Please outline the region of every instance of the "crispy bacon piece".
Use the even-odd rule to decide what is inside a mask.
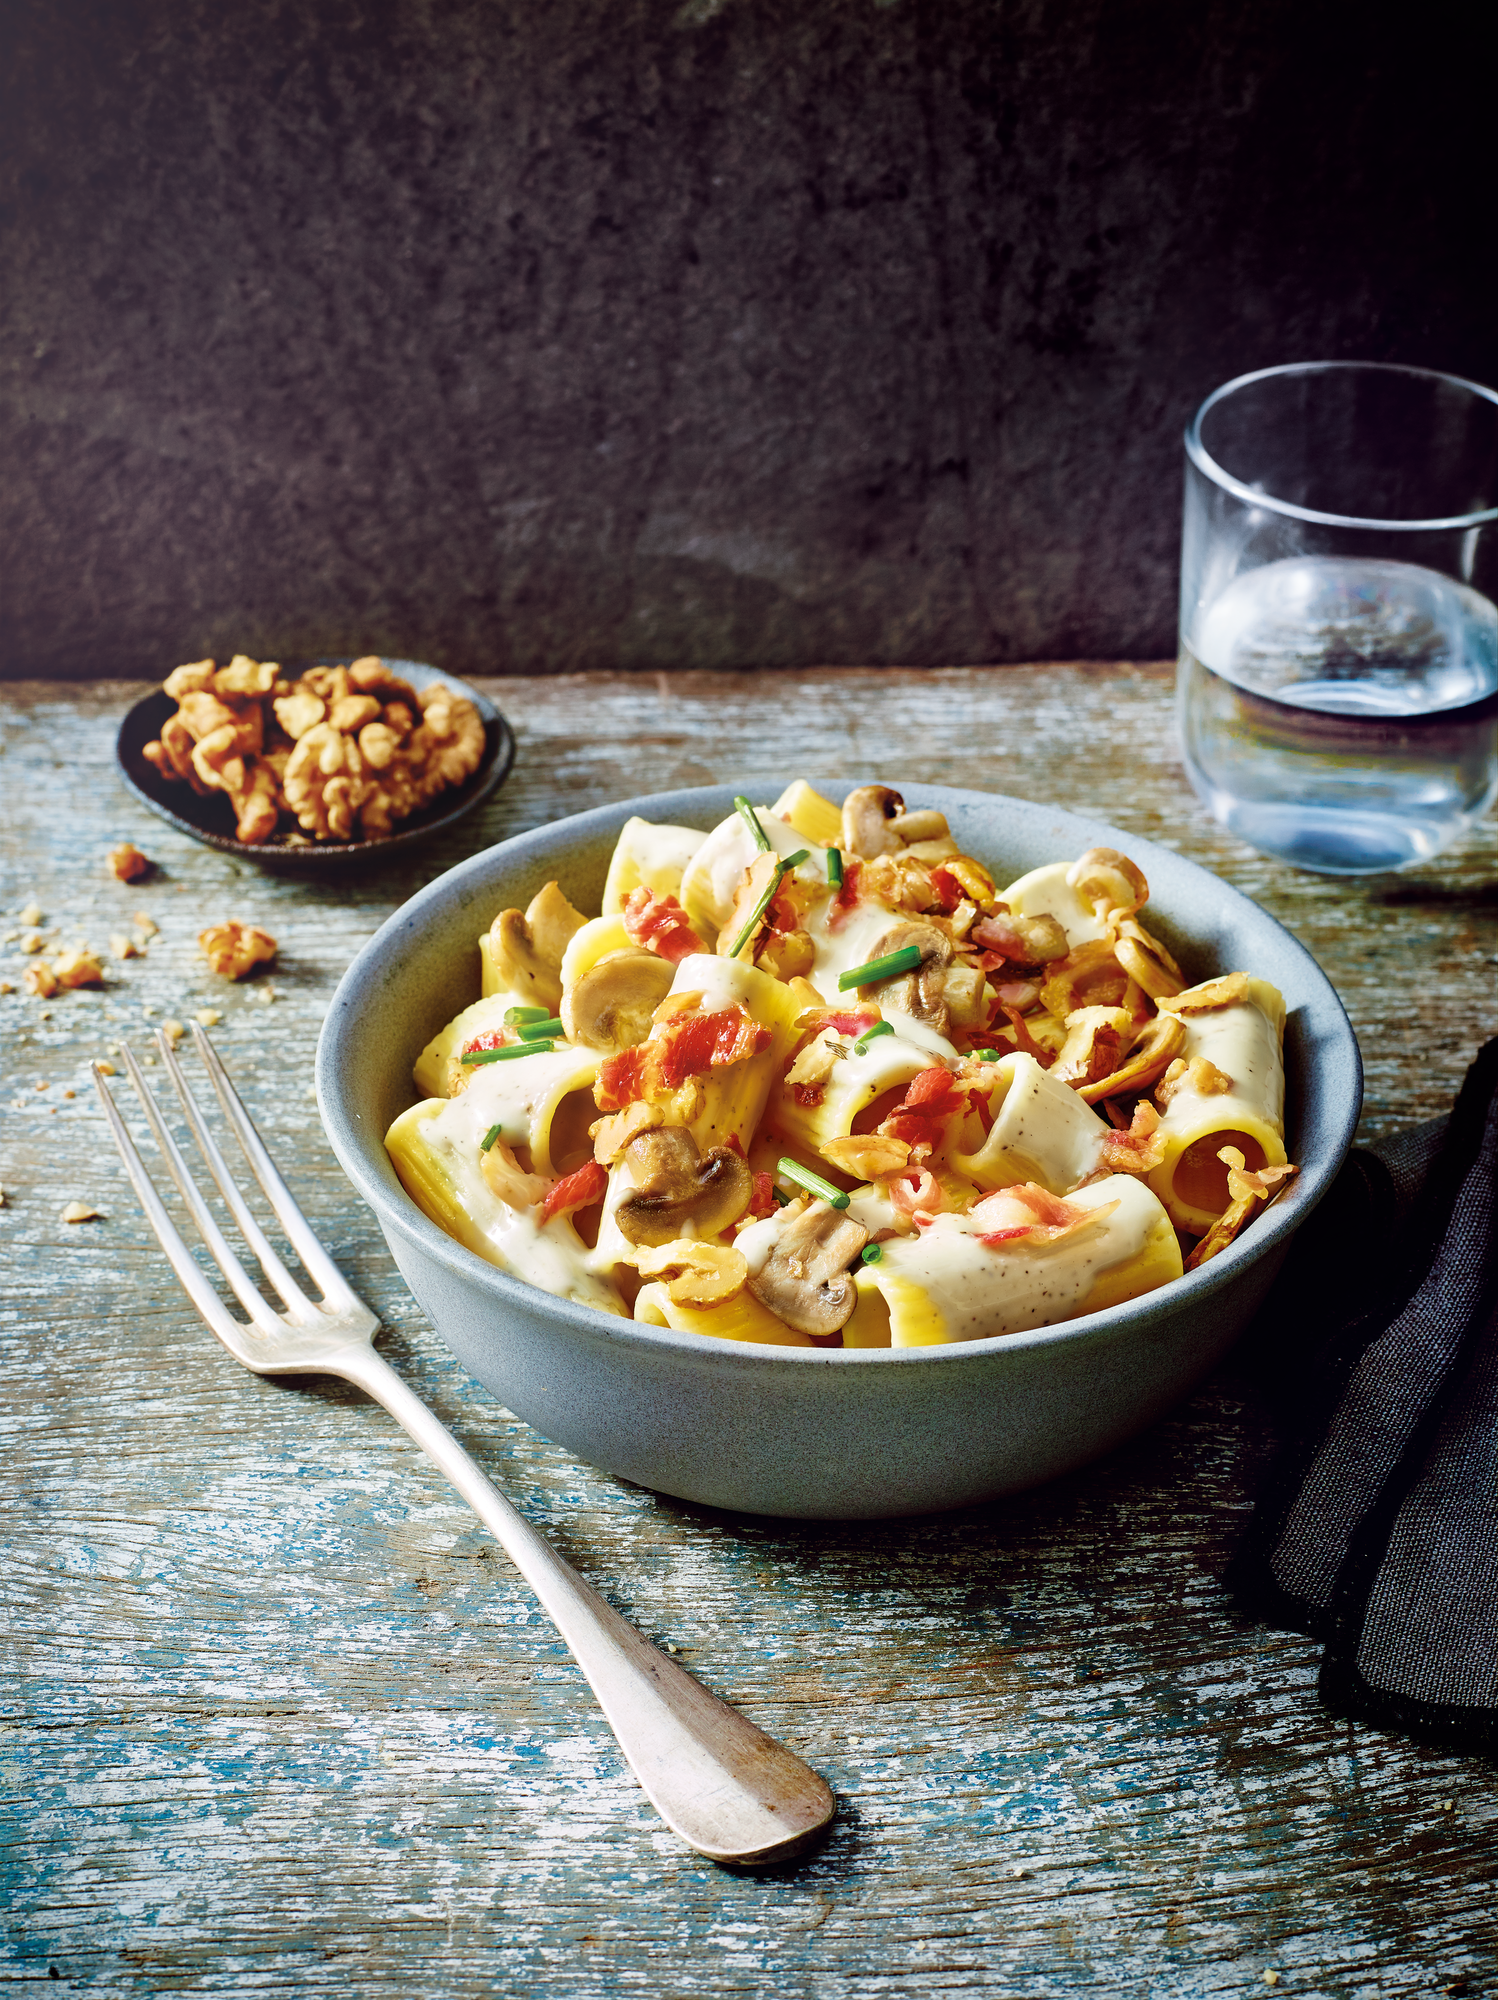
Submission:
[[[906,1176],[896,1176],[887,1182],[892,1207],[896,1215],[913,1223],[916,1228],[928,1227],[945,1205],[945,1191],[929,1168],[921,1167],[918,1171]]]
[[[752,1177],[752,1192],[747,1215],[755,1219],[764,1219],[774,1212],[775,1206],[773,1176],[767,1172],[755,1172]]]
[[[989,1247],[1024,1240],[1039,1244],[1053,1242],[1112,1213],[1118,1205],[1116,1201],[1095,1207],[1079,1207],[1031,1182],[1008,1187],[984,1198],[969,1212],[978,1225],[980,1240]]]
[[[881,1133],[912,1145],[923,1144],[930,1147],[938,1143],[944,1126],[953,1116],[966,1112],[966,1097],[958,1089],[950,1072],[945,1067],[932,1067],[917,1074],[908,1087],[905,1098],[884,1120],[879,1127]]]
[[[1031,963],[1026,943],[1005,911],[983,917],[974,924],[969,935],[971,941],[993,955],[995,965],[1007,961],[1019,964]]]
[[[461,1054],[471,1053],[479,1050],[494,1049],[508,1046],[518,1041],[520,1037],[516,1029],[505,1027],[500,1029],[481,1032],[463,1043]]]
[[[950,916],[967,896],[967,892],[962,883],[947,867],[938,866],[931,871],[932,887],[938,899],[942,914]]]
[[[1161,1165],[1165,1157],[1166,1141],[1159,1132],[1160,1118],[1158,1111],[1147,1100],[1141,1099],[1134,1107],[1132,1119],[1127,1129],[1110,1131],[1103,1139],[1100,1155],[1100,1172],[1145,1175]]]
[[[646,1041],[607,1058],[601,1064],[594,1098],[601,1111],[617,1110],[637,1099],[667,1095],[679,1089],[689,1078],[758,1055],[771,1045],[772,1030],[755,1022],[741,1006],[710,1013],[674,1016]]]
[[[541,1203],[541,1222],[543,1226],[559,1215],[567,1215],[602,1200],[608,1188],[608,1172],[595,1160],[589,1160],[584,1166],[554,1182]]]
[[[991,1132],[994,1120],[990,1106],[988,1093],[977,1087],[967,1093],[968,1108],[980,1121],[985,1137]]]
[[[705,953],[706,948],[693,929],[684,910],[675,896],[658,897],[642,884],[631,892],[623,908],[622,916],[626,933],[634,944],[650,950],[675,965],[689,955]]]
[[[1017,1009],[1000,1002],[1000,1010],[1009,1022],[1014,1033],[1016,1049],[1033,1056],[1043,1068],[1050,1068],[1056,1059],[1056,1052],[1047,1049],[1035,1041],[1024,1019]]]
[[[829,910],[827,925],[829,932],[835,932],[860,901],[859,881],[863,865],[845,852],[843,883]]]

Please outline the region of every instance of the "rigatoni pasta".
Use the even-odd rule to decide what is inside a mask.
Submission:
[[[1221,1248],[1291,1175],[1283,1143],[1282,999],[1265,981],[1237,971],[1192,987],[1141,919],[1149,887],[1132,860],[1105,848],[1029,871],[1000,894],[990,858],[963,854],[940,813],[911,810],[886,786],[858,787],[839,808],[799,779],[770,807],[746,801],[706,832],[631,819],[620,832],[599,916],[586,915],[552,882],[524,910],[501,910],[479,944],[483,994],[424,1048],[413,1073],[424,1100],[398,1118],[386,1141],[401,1180],[426,1214],[470,1249],[522,1278],[596,1309],[688,1334],[792,1346],[906,1347],[991,1337],[1067,1320],[1154,1290]]]

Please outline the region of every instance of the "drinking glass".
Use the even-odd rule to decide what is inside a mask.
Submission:
[[[1187,772],[1199,796],[1221,822],[1254,847],[1319,872],[1356,875],[1429,860],[1490,806],[1498,790],[1498,394],[1486,387],[1430,371],[1372,363],[1323,362],[1271,368],[1231,380],[1204,402],[1187,431],[1177,708]]]

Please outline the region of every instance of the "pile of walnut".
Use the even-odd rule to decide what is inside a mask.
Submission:
[[[239,841],[257,845],[273,838],[283,811],[293,814],[304,834],[332,842],[383,837],[447,787],[459,785],[478,767],[485,747],[484,723],[472,703],[439,681],[418,692],[373,655],[344,666],[311,667],[296,681],[285,680],[278,663],[237,655],[223,668],[210,659],[177,667],[163,685],[179,706],[143,753],[165,779],[187,781],[200,795],[222,790],[232,803]]]

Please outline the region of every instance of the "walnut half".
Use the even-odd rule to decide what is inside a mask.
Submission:
[[[278,948],[276,940],[263,930],[232,920],[208,928],[199,934],[199,944],[213,971],[220,976],[236,980],[243,979],[257,964],[274,962]]]

